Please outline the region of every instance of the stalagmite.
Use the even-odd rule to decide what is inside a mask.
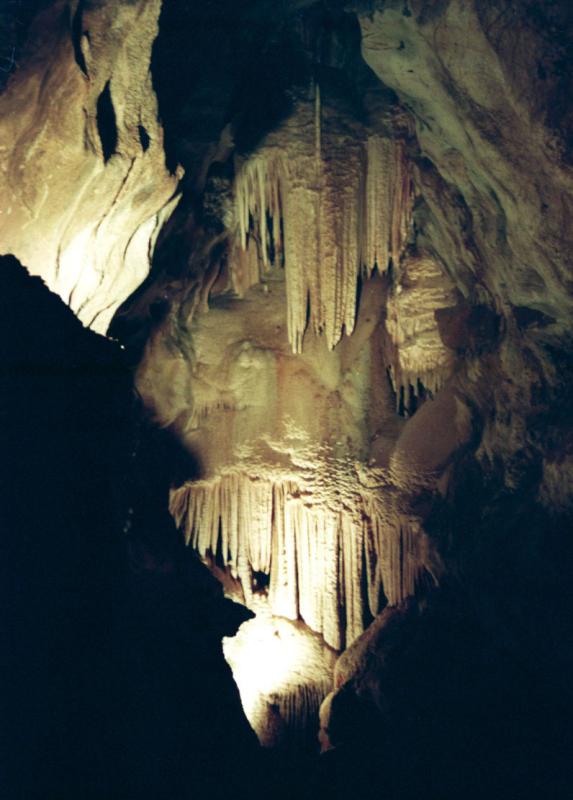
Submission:
[[[318,637],[301,624],[270,616],[269,610],[259,606],[256,618],[244,624],[235,637],[223,640],[224,652],[240,691],[243,708],[262,745],[268,747],[314,747],[319,707],[332,687],[335,653]]]

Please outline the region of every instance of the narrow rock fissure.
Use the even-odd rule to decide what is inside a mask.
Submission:
[[[97,127],[101,145],[104,163],[108,162],[115,153],[118,141],[118,134],[115,111],[112,99],[110,81],[108,80],[97,101]]]

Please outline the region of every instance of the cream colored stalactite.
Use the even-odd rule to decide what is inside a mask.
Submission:
[[[391,214],[392,221],[390,247],[391,256],[395,265],[400,261],[411,229],[414,197],[413,180],[411,166],[406,156],[404,141],[394,141],[393,157],[394,161],[393,208]]]
[[[388,358],[390,375],[399,405],[401,392],[418,395],[418,382],[435,394],[451,375],[454,361],[454,353],[442,343],[435,317],[436,310],[454,305],[456,301],[452,286],[435,260],[426,254],[404,259],[402,264],[400,279],[387,305],[386,330],[389,336],[389,347]]]
[[[299,615],[299,590],[297,568],[296,540],[293,534],[292,513],[289,508],[288,497],[292,495],[295,488],[289,482],[274,485],[273,493],[272,548],[269,597],[271,606],[275,614],[291,619],[296,619]]]
[[[323,700],[332,687],[332,682],[324,680],[320,683],[303,684],[296,686],[290,691],[278,696],[276,702],[280,716],[289,728],[305,733],[312,726],[316,728],[319,710]]]
[[[304,334],[309,321],[314,333],[323,333],[330,349],[334,348],[344,334],[351,334],[354,328],[358,283],[363,269],[385,271],[391,258],[397,264],[403,251],[411,224],[412,202],[412,181],[403,143],[379,136],[371,136],[367,140],[331,132],[323,127],[320,88],[315,86],[313,108],[302,104],[288,127],[273,134],[254,156],[239,166],[235,181],[235,196],[238,245],[230,261],[234,288],[241,295],[270,269],[270,230],[272,234],[275,263],[279,262],[279,254],[284,254],[289,342],[294,352],[301,352]]]
[[[379,136],[370,136],[367,143],[367,163],[362,251],[362,260],[368,270],[372,270],[376,267],[380,273],[386,271],[390,260],[397,264],[402,254],[411,224],[413,198],[412,179],[411,173],[402,142]]]
[[[307,324],[307,309],[310,304],[311,315],[320,321],[321,316],[317,308],[319,292],[319,273],[317,268],[320,256],[318,237],[319,217],[318,192],[306,185],[305,175],[299,169],[298,174],[291,175],[284,208],[285,261],[287,306],[287,325],[289,341],[293,352],[298,353],[302,352],[302,343]]]
[[[384,537],[384,525],[377,517],[372,516],[364,536],[364,549],[368,606],[370,613],[373,617],[379,612],[384,585],[388,584],[387,591],[389,591],[390,579],[387,573],[383,579],[385,554],[383,549]]]
[[[331,349],[336,345],[345,330],[349,333],[354,329],[357,284],[360,273],[360,213],[362,206],[362,180],[359,147],[347,151],[344,161],[330,161],[330,167],[321,168],[320,149],[316,143],[314,152],[300,154],[289,163],[288,175],[282,159],[273,154],[267,161],[262,153],[246,164],[237,176],[235,188],[239,239],[243,253],[232,260],[236,288],[242,293],[261,278],[269,267],[267,215],[271,218],[275,253],[284,247],[288,310],[287,314],[289,337],[293,351],[300,352],[307,323],[307,310],[309,306],[312,329],[317,333],[324,333]],[[281,211],[284,228],[284,243],[281,239]]]
[[[306,297],[309,301],[311,326],[316,333],[323,333],[330,349],[334,348],[344,333],[351,334],[354,329],[358,283],[363,266],[369,274],[376,265],[381,272],[386,270],[390,257],[397,263],[404,247],[411,219],[411,179],[404,155],[402,143],[380,137],[373,137],[368,143],[366,158],[363,144],[344,140],[323,145],[324,157],[319,178],[316,182],[318,197],[307,202],[303,218],[287,216],[285,220],[287,272],[294,267],[297,271],[296,286],[302,288],[292,300],[303,304],[298,311],[299,326],[306,315]],[[298,169],[298,176],[303,188],[308,182],[308,171],[302,161],[290,170]],[[314,220],[318,226],[314,237],[311,232],[301,236],[301,227]],[[296,331],[298,338],[302,338],[303,328]]]
[[[310,300],[311,320],[315,332],[323,332],[329,348],[333,349],[344,333],[351,334],[355,324],[356,296],[361,267],[360,254],[360,221],[362,205],[363,179],[363,145],[346,141],[340,146],[331,144],[322,171],[317,238],[318,242],[318,257],[314,296],[311,288]]]
[[[291,172],[292,190],[288,193],[285,205],[285,265],[287,273],[287,295],[289,306],[290,335],[295,351],[300,351],[307,320],[307,305],[310,312],[310,324],[315,334],[324,334],[329,349],[333,349],[340,339],[345,329],[349,334],[354,329],[356,290],[360,267],[357,237],[360,201],[359,171],[355,169],[347,171],[346,180],[341,180],[334,160],[323,165],[315,164],[315,185],[308,189],[308,166],[301,162]],[[356,160],[356,154],[349,150],[347,158]]]
[[[388,598],[391,605],[396,605],[415,594],[417,582],[423,565],[427,556],[425,535],[421,532],[418,523],[404,518],[396,527],[391,536],[387,538],[386,545],[391,554],[388,570],[384,566],[384,561],[382,561],[382,574],[390,583],[388,590]]]
[[[185,532],[186,540],[202,557],[219,554],[234,576],[241,580],[247,604],[252,599],[252,572],[270,574],[269,603],[273,613],[293,620],[300,617],[336,650],[346,646],[362,633],[366,619],[379,613],[384,593],[390,604],[397,604],[415,591],[417,577],[424,564],[423,536],[414,524],[403,518],[389,525],[382,504],[383,500],[372,495],[357,496],[355,512],[316,504],[291,480],[274,481],[253,479],[243,474],[231,473],[220,478],[187,485],[172,493],[171,510],[176,522]]]
[[[340,519],[341,535],[341,543],[343,550],[343,580],[345,603],[345,616],[346,638],[349,643],[359,636],[364,628],[364,607],[362,594],[363,528],[360,524],[353,524],[352,519],[343,514]]]
[[[248,535],[248,553],[249,561],[254,571],[269,574],[271,562],[271,540],[269,521],[272,517],[272,483],[264,481],[254,485],[248,496],[253,500],[250,513],[246,515],[246,520]]]
[[[195,484],[192,492],[175,492],[172,496],[171,510],[178,525],[184,528],[186,541],[204,558],[208,553],[215,555],[220,552],[224,561],[231,569],[233,576],[241,580],[247,599],[251,591],[251,577],[253,571],[266,573],[270,571],[271,550],[272,486],[269,482],[252,482],[237,474],[230,474],[225,480],[207,484]]]
[[[280,223],[281,213],[281,193],[286,175],[286,162],[280,152],[259,154],[242,164],[238,170],[235,182],[235,213],[240,247],[236,248],[232,263],[232,269],[235,289],[239,295],[243,294],[253,285],[259,282],[263,275],[270,267],[269,251],[270,245],[267,217],[272,221],[272,234],[275,253],[281,249]]]

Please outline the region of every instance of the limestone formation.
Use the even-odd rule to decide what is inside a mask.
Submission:
[[[358,280],[377,269],[382,273],[387,270],[391,259],[397,265],[403,252],[409,230],[413,197],[410,172],[402,141],[367,133],[358,126],[342,129],[331,109],[301,101],[282,127],[270,134],[258,149],[256,155],[239,165],[235,183],[236,211],[240,250],[230,263],[235,286],[240,292],[257,283],[273,261],[284,268],[287,291],[288,331],[293,352],[301,352],[307,323],[307,308],[314,333],[324,332],[329,349],[335,347],[345,332],[349,336],[354,329]],[[326,118],[321,127],[321,114]],[[267,217],[272,221],[269,231]]]
[[[177,178],[166,171],[162,135],[150,70],[151,50],[157,31],[161,1],[89,4],[59,0],[34,17],[26,46],[17,69],[0,97],[0,190],[3,200],[0,218],[0,252],[15,254],[32,274],[39,275],[72,309],[86,326],[105,334],[116,309],[148,275],[156,237],[174,205]]]
[[[470,797],[486,771],[492,779],[483,796],[523,796],[510,782],[536,764],[551,764],[557,738],[541,711],[510,723],[521,706],[570,708],[570,538],[573,486],[572,358],[573,130],[571,107],[573,17],[567,3],[532,0],[393,0],[347,3],[166,3],[160,20],[160,0],[98,3],[55,0],[31,17],[27,40],[4,49],[11,73],[0,99],[0,252],[12,252],[66,301],[83,323],[102,333],[129,294],[111,329],[132,353],[137,393],[154,424],[169,431],[192,463],[171,487],[170,510],[181,536],[219,578],[228,593],[260,614],[224,645],[252,724],[264,744],[277,745],[314,724],[320,699],[334,689],[323,714],[335,769],[350,752],[365,769],[348,769],[348,790],[384,754],[389,796],[419,796],[428,790],[430,797]],[[252,646],[269,648],[268,673],[248,668]],[[504,730],[486,713],[503,696]],[[353,735],[353,720],[373,733],[373,752],[366,735]],[[536,787],[537,796],[561,796],[546,787],[547,773]],[[507,770],[508,786],[497,786],[494,764]],[[333,651],[342,651],[331,686]]]

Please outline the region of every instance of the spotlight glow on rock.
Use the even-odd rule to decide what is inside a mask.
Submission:
[[[335,653],[303,624],[272,616],[263,605],[257,612],[257,617],[244,623],[235,637],[223,639],[225,657],[230,666],[239,689],[245,714],[263,746],[272,747],[295,743],[300,745],[309,734],[313,738],[318,732],[318,709],[325,696],[331,689]]]

